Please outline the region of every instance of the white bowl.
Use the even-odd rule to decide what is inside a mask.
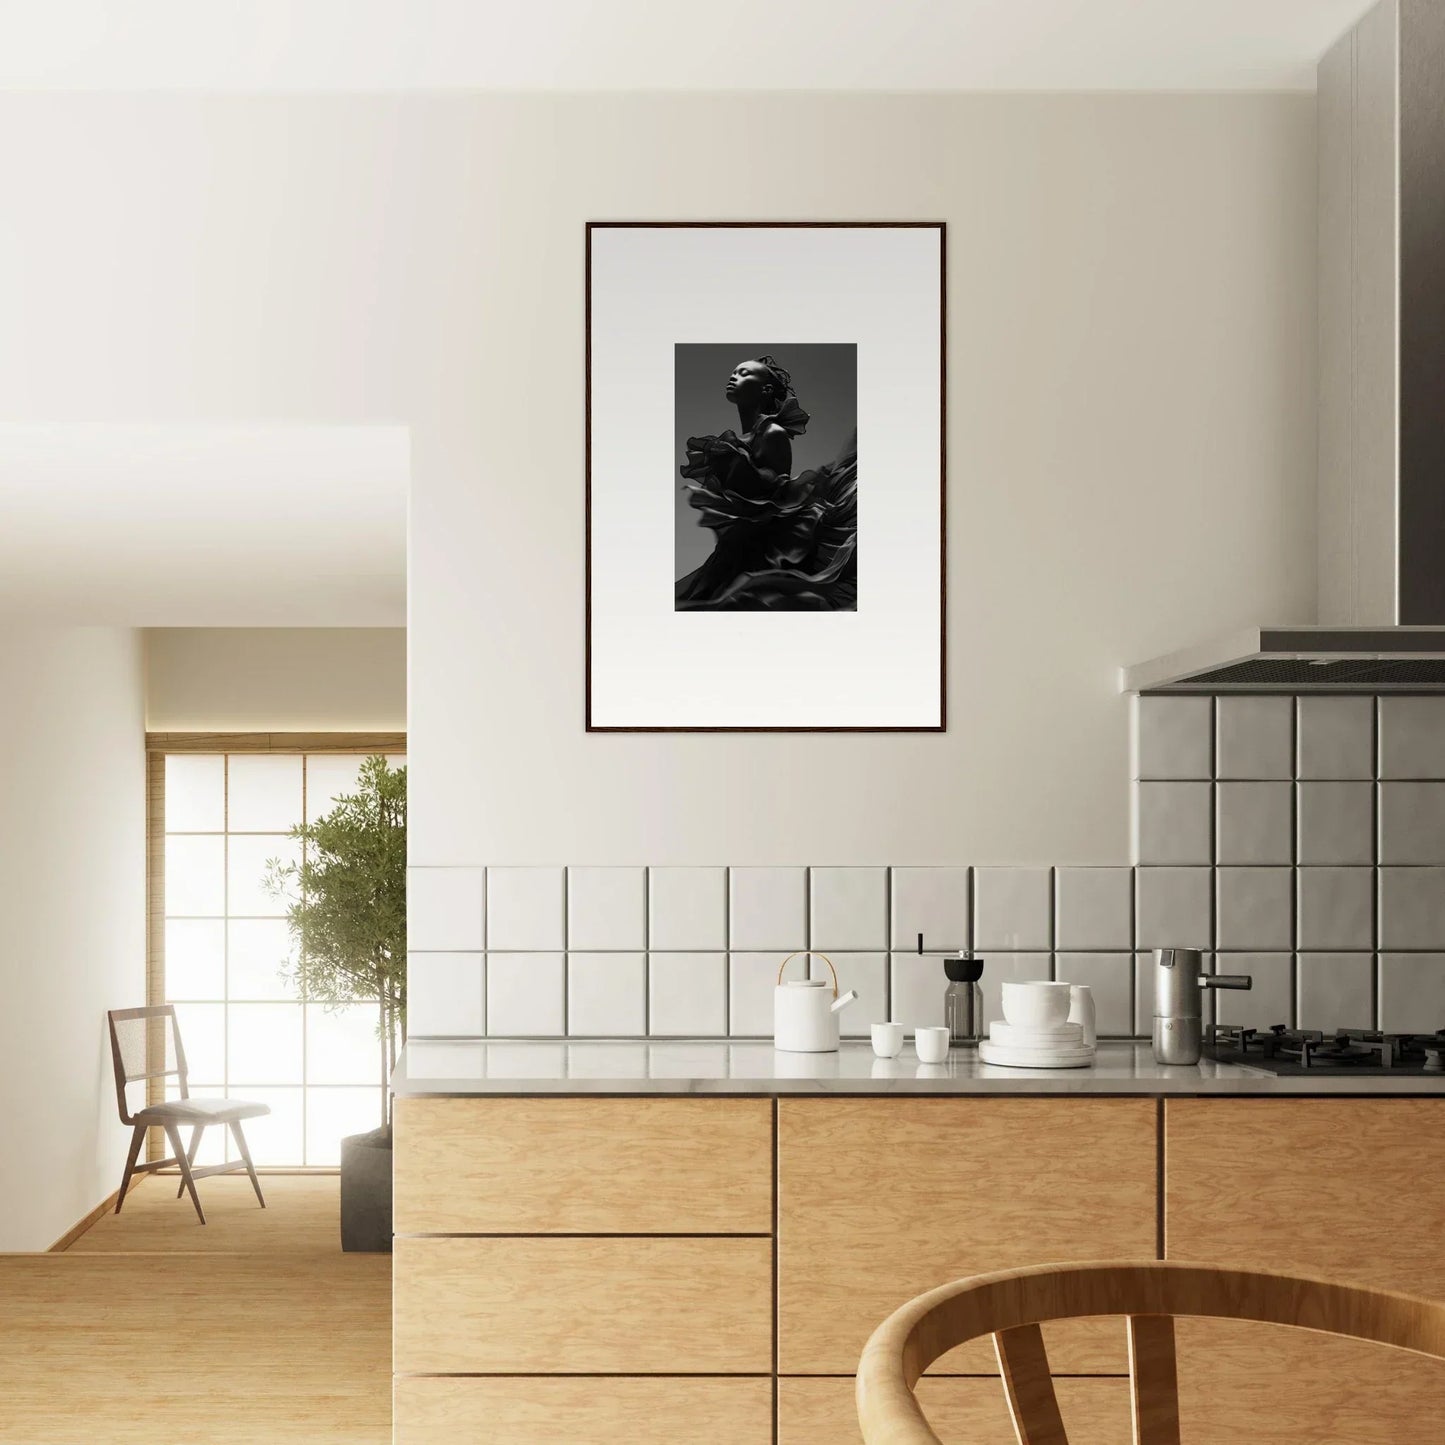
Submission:
[[[1068,983],[1040,981],[1010,982],[1006,981],[1001,984],[1003,1013],[1008,1023],[1021,1030],[1052,1029],[1067,1022],[1071,999],[1071,987]]]

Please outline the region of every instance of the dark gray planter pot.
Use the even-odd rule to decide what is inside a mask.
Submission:
[[[391,1252],[393,1224],[392,1195],[392,1140],[390,1128],[379,1129],[343,1138],[341,1148],[341,1239],[344,1252]]]

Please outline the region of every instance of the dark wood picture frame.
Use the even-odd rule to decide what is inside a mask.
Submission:
[[[585,222],[585,730],[589,733],[943,733],[947,727],[947,222],[935,221],[616,221]],[[935,724],[866,726],[700,725],[599,725],[593,721],[592,696],[592,242],[593,230],[622,229],[886,229],[937,230],[939,243],[939,566],[940,589],[939,676],[939,721]]]

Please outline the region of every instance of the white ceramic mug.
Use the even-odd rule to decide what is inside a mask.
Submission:
[[[1067,1022],[1081,1024],[1083,1031],[1083,1046],[1092,1048],[1096,1046],[1097,1037],[1096,1024],[1096,1007],[1090,986],[1070,985],[1070,1007]]]
[[[914,1029],[915,1049],[920,1062],[930,1064],[942,1063],[948,1056],[951,1038],[950,1029],[945,1026],[927,1026]]]
[[[903,1024],[895,1022],[878,1022],[871,1025],[872,1048],[876,1056],[881,1059],[889,1059],[897,1057],[902,1051],[905,1040],[905,1029]]]

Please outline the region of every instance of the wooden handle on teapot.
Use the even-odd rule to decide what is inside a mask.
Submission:
[[[821,958],[828,966],[833,982],[833,998],[837,1000],[839,987],[836,970],[831,960],[823,953],[811,950],[799,950],[787,956],[780,966],[777,981],[778,986],[782,984],[783,974],[789,962],[799,956]]]

